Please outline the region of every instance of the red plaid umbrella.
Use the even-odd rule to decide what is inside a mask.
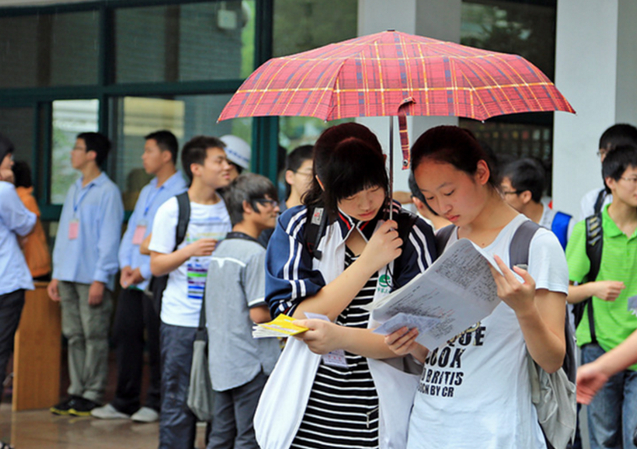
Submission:
[[[298,54],[272,59],[261,66],[245,81],[222,111],[219,120],[251,116],[309,116],[329,120],[352,117],[401,116],[401,137],[405,162],[404,167],[408,166],[408,146],[404,115],[447,116],[467,117],[482,120],[499,115],[526,112],[560,110],[570,112],[574,110],[553,84],[540,70],[520,56],[493,52],[394,31],[387,31],[341,42]]]

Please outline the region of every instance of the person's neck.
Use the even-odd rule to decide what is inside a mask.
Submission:
[[[538,203],[533,201],[528,201],[530,202],[526,204],[522,213],[534,222],[539,224],[540,221],[544,212],[544,206],[542,203]]]
[[[245,220],[233,226],[232,231],[235,232],[239,232],[247,235],[257,240],[263,229],[259,226],[252,222]]]
[[[610,217],[620,230],[629,237],[632,236],[637,228],[637,208],[631,206],[620,200],[613,194],[613,201],[608,207],[607,211]]]
[[[194,179],[192,185],[188,190],[188,194],[190,201],[198,204],[207,205],[212,205],[216,204],[221,200],[215,189],[197,181],[197,179]]]
[[[478,245],[482,247],[488,246],[505,226],[518,215],[517,211],[507,204],[495,190],[491,190],[486,193],[488,196],[480,213],[476,216],[472,222],[460,227],[459,232],[460,238],[468,238]]]
[[[95,164],[89,164],[81,170],[82,176],[82,187],[84,187],[99,176],[100,176],[101,172],[100,167]]]
[[[288,198],[285,202],[286,206],[288,209],[298,205],[301,205],[301,197],[297,191],[293,190],[292,190],[289,197]]]
[[[170,163],[161,167],[161,168],[155,175],[157,179],[157,187],[161,187],[164,183],[176,173],[176,169],[174,164]]]

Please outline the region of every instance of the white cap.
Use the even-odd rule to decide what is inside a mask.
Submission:
[[[246,141],[238,137],[231,135],[225,135],[220,138],[226,146],[225,149],[226,154],[229,161],[245,169],[249,169],[251,154],[251,148]]]

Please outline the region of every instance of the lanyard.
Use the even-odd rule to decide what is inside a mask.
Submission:
[[[84,198],[88,193],[89,191],[95,184],[91,183],[84,191],[80,196],[79,200],[77,200],[77,189],[74,195],[74,215],[76,215],[78,209],[82,202]]]
[[[156,189],[147,196],[145,204],[144,212],[144,216],[145,218],[147,214],[154,201],[161,191],[165,186],[165,182],[162,186]]]

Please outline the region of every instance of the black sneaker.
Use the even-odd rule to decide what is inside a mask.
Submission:
[[[50,410],[53,414],[60,415],[69,415],[72,404],[77,398],[76,396],[71,396],[50,408]]]
[[[81,397],[77,397],[70,405],[69,414],[73,416],[90,416],[93,409],[100,406],[100,404],[88,399]]]

